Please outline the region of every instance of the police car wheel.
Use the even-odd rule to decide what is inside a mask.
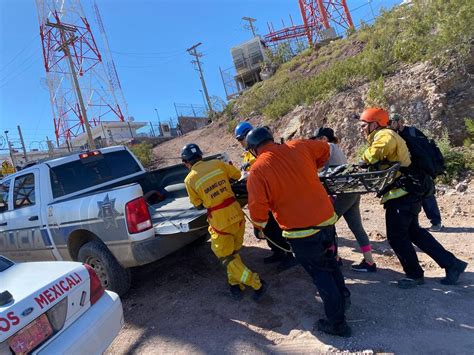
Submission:
[[[97,274],[104,288],[115,292],[121,296],[125,294],[130,289],[130,271],[122,267],[104,244],[98,241],[92,241],[85,244],[79,249],[78,260],[91,266]]]

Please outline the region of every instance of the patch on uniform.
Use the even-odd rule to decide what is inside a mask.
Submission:
[[[108,193],[104,200],[97,202],[99,210],[98,218],[104,220],[106,229],[113,227],[117,228],[118,227],[117,223],[116,218],[119,214],[115,207],[115,203],[116,199],[109,199]]]

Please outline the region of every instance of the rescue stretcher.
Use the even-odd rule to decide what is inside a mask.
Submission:
[[[329,195],[356,194],[360,194],[373,193],[380,194],[391,184],[395,181],[400,165],[399,163],[384,163],[384,167],[373,165],[365,167],[349,164],[341,165],[327,171],[319,174],[319,178]],[[246,179],[242,179],[232,184],[232,188],[237,199],[243,207],[247,202],[247,198]]]
[[[400,165],[399,163],[384,163],[384,169],[377,165],[373,166],[363,167],[356,165],[347,164],[338,166],[323,173],[319,173],[319,178],[329,195],[356,194],[361,194],[372,193],[381,194],[390,185],[395,181]]]

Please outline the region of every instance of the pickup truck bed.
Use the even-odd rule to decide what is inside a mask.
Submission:
[[[202,229],[206,224],[206,211],[195,209],[190,203],[188,197],[180,197],[178,198],[167,198],[159,203],[153,205],[149,208],[152,221],[154,226],[155,234],[160,235],[167,235],[171,234],[191,232],[198,229]]]
[[[125,269],[153,262],[206,235],[208,227],[205,210],[197,210],[190,204],[184,184],[188,170],[181,164],[150,171],[145,170],[126,147],[110,147],[94,151],[71,155],[42,162],[11,175],[0,181],[0,253],[19,261],[77,260],[90,264],[99,275],[104,286],[123,295],[130,285],[129,273]],[[225,159],[225,155],[215,155],[204,159]]]

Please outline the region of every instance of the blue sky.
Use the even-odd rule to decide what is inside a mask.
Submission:
[[[185,49],[198,42],[204,43],[199,48],[204,55],[202,61],[209,94],[226,98],[218,67],[227,68],[231,66],[230,48],[251,38],[251,33],[243,28],[242,16],[249,16],[257,19],[256,25],[259,34],[267,34],[267,22],[272,22],[275,29],[282,27],[281,18],[289,25],[288,14],[292,16],[295,23],[302,23],[297,0],[204,0],[200,1],[180,0],[97,0],[130,114],[138,121],[158,121],[154,109],[158,109],[161,120],[176,118],[173,103],[203,104],[200,80]],[[34,0],[0,0],[0,135],[6,130],[10,131],[9,136],[15,147],[19,146],[16,126],[21,125],[27,148],[38,148],[39,141],[44,141],[46,136],[55,141],[53,123],[48,92],[40,82],[45,75],[40,39],[36,5]],[[371,20],[372,12],[377,14],[382,7],[390,8],[401,0],[347,0],[355,25],[362,19]],[[81,0],[86,11],[90,6],[90,0]],[[92,28],[93,32],[98,36],[98,29]]]

